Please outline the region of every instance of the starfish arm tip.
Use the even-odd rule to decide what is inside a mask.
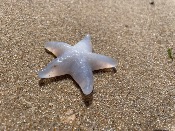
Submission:
[[[43,74],[42,70],[38,72],[38,77],[41,78],[46,78]]]
[[[40,70],[38,73],[39,78],[50,78],[50,76],[48,72],[49,71],[44,70]]]
[[[84,86],[86,87],[81,87],[82,91],[85,95],[89,95],[93,90],[93,86],[86,86],[88,87]]]

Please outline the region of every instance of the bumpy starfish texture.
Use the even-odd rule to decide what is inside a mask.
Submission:
[[[77,45],[72,46],[66,43],[62,42],[50,42],[46,43],[45,48],[54,54],[57,58],[50,62],[45,68],[41,70],[38,74],[40,78],[47,78],[68,74],[70,74],[77,83],[78,83],[82,90],[84,94],[88,95],[89,94],[93,91],[93,75],[92,71],[101,69],[106,68],[111,68],[116,66],[117,62],[113,59],[109,57],[102,55],[94,53],[92,53],[92,47],[90,35],[86,35],[83,39],[76,44]]]

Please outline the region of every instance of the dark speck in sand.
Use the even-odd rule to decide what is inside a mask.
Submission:
[[[153,1],[149,3],[151,4],[149,5],[155,5],[155,2]]]

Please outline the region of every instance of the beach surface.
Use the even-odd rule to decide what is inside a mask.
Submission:
[[[17,130],[24,131],[31,130],[70,131],[171,131],[175,131],[175,53],[175,23],[175,0],[108,0],[61,0],[1,0],[0,5],[0,104],[0,130]],[[52,41],[62,41],[74,45],[83,38],[86,34],[90,34],[92,40],[93,52],[112,57],[118,61],[118,64],[115,71],[111,69],[107,70],[94,71],[94,92],[88,96],[84,96],[81,90],[74,80],[68,75],[47,79],[40,79],[37,74],[39,70],[46,66],[54,57],[44,49],[45,42]]]

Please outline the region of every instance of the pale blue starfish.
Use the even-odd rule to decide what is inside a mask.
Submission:
[[[102,55],[94,53],[92,53],[92,47],[90,35],[86,35],[83,40],[82,40],[75,45],[73,46],[63,42],[48,42],[45,46],[45,48],[54,54],[57,58],[50,62],[45,68],[41,70],[38,74],[40,78],[48,78],[62,75],[66,74],[70,74],[73,78],[79,85],[82,89],[83,93],[87,95],[91,93],[93,89],[93,75],[92,71],[101,69],[106,68],[111,68],[116,66],[117,62],[113,59],[109,57]]]

